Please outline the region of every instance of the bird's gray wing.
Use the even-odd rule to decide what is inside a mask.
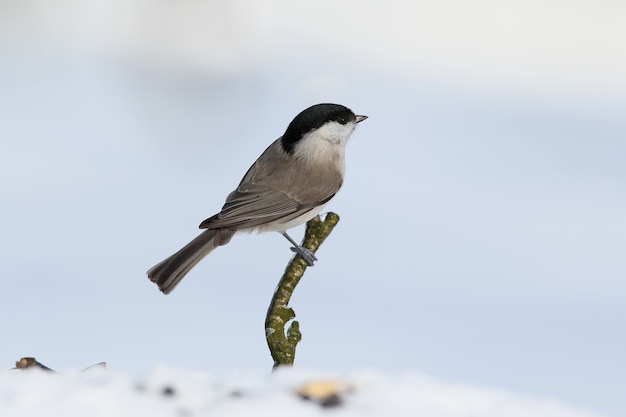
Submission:
[[[249,228],[269,223],[279,219],[284,222],[294,219],[316,207],[329,201],[338,191],[342,185],[343,175],[330,164],[327,169],[308,169],[301,164],[294,164],[291,156],[283,151],[279,139],[269,146],[259,159],[252,165],[236,189],[228,195],[221,212],[202,222],[199,228],[210,229],[224,228],[234,230]]]
[[[234,230],[254,227],[275,221],[280,219],[286,222],[303,214],[331,199],[335,192],[320,201],[310,201],[302,202],[287,194],[269,188],[263,185],[243,183],[229,195],[220,213],[202,222],[199,228],[208,229],[225,228]]]

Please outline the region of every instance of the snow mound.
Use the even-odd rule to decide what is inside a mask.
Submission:
[[[22,417],[59,416],[67,417],[106,416],[126,417],[195,416],[256,416],[354,416],[487,417],[598,417],[598,414],[579,410],[550,399],[530,397],[503,391],[440,381],[419,373],[388,374],[371,371],[337,374],[287,369],[265,375],[249,372],[232,373],[224,376],[159,367],[146,377],[137,377],[122,373],[99,370],[61,374],[34,369],[6,372],[0,375],[0,416]]]

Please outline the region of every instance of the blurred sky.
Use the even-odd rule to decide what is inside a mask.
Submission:
[[[262,329],[268,303],[291,252],[281,235],[240,236],[205,259],[170,296],[164,297],[145,276],[146,270],[196,236],[198,223],[215,213],[249,166],[301,110],[318,102],[338,102],[371,117],[358,127],[348,147],[346,186],[328,208],[340,214],[343,220],[318,253],[319,262],[307,272],[292,301],[304,335],[295,362],[301,368],[420,370],[437,377],[551,397],[610,416],[626,415],[623,396],[626,379],[626,91],[626,3],[619,1],[331,1],[220,1],[16,0],[0,2],[0,260],[3,267],[0,297],[0,359],[8,369],[17,358],[31,354],[55,369],[76,369],[104,359],[112,368],[144,373],[158,363],[213,372],[272,368]],[[299,239],[303,228],[291,232]]]

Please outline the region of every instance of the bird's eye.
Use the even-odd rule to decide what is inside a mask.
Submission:
[[[346,122],[348,122],[346,118],[341,118],[338,120],[340,124],[344,124],[344,125],[348,123]]]

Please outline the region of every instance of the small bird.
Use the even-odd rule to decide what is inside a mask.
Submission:
[[[237,232],[278,231],[294,246],[290,249],[300,255],[311,267],[317,259],[311,251],[299,245],[286,233],[287,229],[303,224],[318,215],[341,188],[345,173],[345,147],[357,124],[368,116],[356,115],[348,108],[342,105],[325,103],[312,106],[304,110],[293,119],[282,136],[272,143],[251,166],[235,190],[228,195],[220,212],[202,222],[199,227],[206,230],[177,252],[148,270],[147,275],[164,294],[169,294],[195,265],[217,247],[227,244]]]

